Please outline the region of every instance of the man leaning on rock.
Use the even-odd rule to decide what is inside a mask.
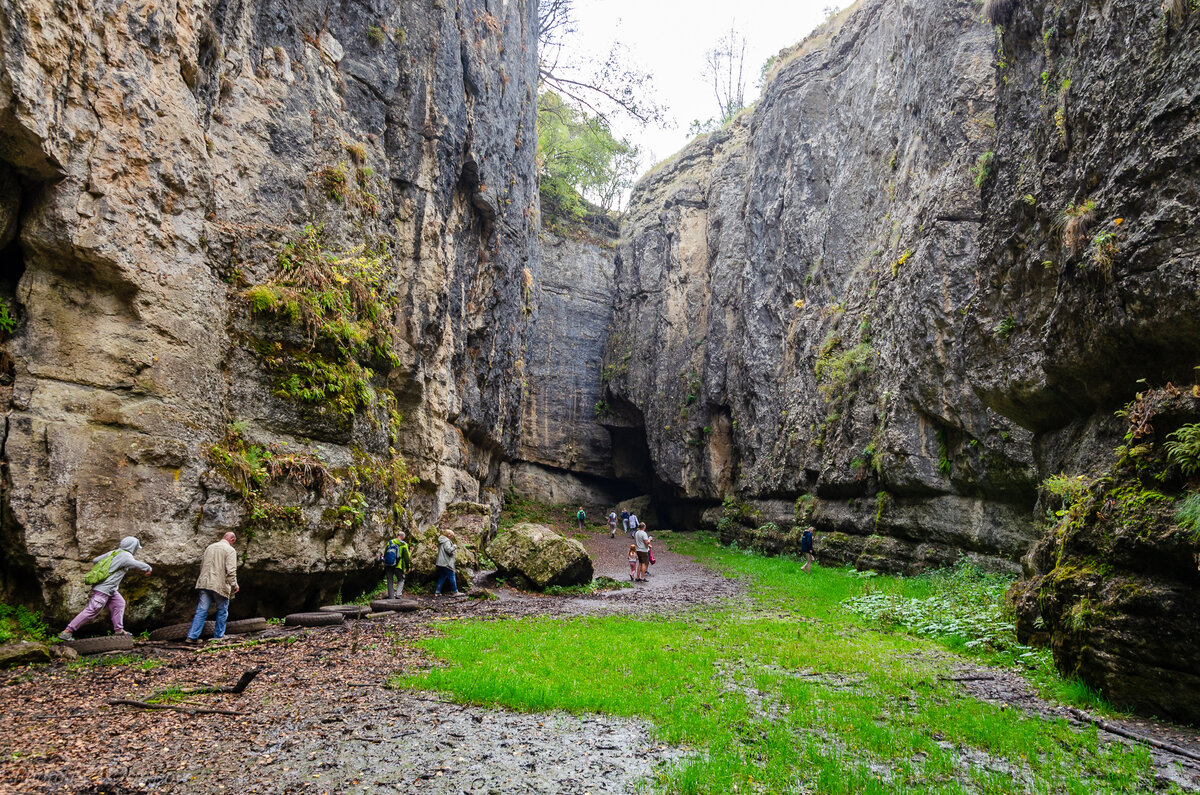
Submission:
[[[199,593],[197,608],[185,642],[192,644],[199,643],[210,606],[216,604],[216,616],[213,640],[224,638],[230,599],[240,591],[236,576],[237,555],[233,545],[236,541],[236,534],[227,531],[220,540],[209,545],[205,550],[201,564],[201,571],[195,586]]]

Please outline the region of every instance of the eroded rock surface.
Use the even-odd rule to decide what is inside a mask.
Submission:
[[[521,272],[536,260],[535,107],[536,4],[390,2],[379,5],[124,3],[0,3],[1,161],[20,180],[19,268],[0,275],[14,282],[21,322],[7,344],[15,373],[5,439],[5,591],[37,586],[51,612],[65,618],[82,604],[84,562],[125,534],[139,536],[156,576],[128,585],[131,624],[185,613],[200,552],[225,529],[239,530],[243,595],[234,612],[321,598],[368,578],[383,539],[396,523],[429,526],[452,501],[497,502],[498,462],[515,452],[521,395],[514,373],[525,328]],[[11,193],[0,183],[0,228],[9,225]]]
[[[618,315],[637,321],[615,325],[606,356],[614,414],[644,430],[656,473],[671,496],[692,502],[696,516],[732,494],[746,507],[723,511],[728,521],[750,532],[780,516],[790,525],[799,513],[842,539],[825,550],[828,558],[906,569],[924,560],[953,560],[964,546],[982,561],[1011,569],[1034,535],[1027,519],[1035,490],[1030,434],[977,399],[969,378],[972,351],[963,344],[963,323],[974,310],[982,203],[972,170],[984,153],[996,148],[994,34],[966,2],[871,0],[857,5],[783,57],[760,102],[720,131],[700,139],[642,179],[635,191],[620,250]],[[871,550],[886,535],[887,555]]]

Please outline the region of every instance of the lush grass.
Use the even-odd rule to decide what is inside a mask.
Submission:
[[[730,574],[749,578],[753,606],[668,620],[618,617],[448,623],[441,627],[444,634],[423,644],[447,665],[394,679],[392,685],[441,691],[460,701],[529,711],[562,710],[645,717],[661,741],[692,749],[695,754],[662,770],[652,787],[665,792],[708,793],[753,792],[1135,792],[1152,783],[1149,754],[1122,746],[1100,748],[1095,731],[1075,731],[1064,721],[1046,722],[966,696],[958,684],[944,680],[955,660],[942,641],[878,629],[846,607],[847,600],[882,591],[908,598],[928,598],[943,587],[931,579],[861,578],[841,569],[816,569],[806,577],[795,560],[762,557],[721,549],[701,539],[675,539],[674,547],[707,559]]]

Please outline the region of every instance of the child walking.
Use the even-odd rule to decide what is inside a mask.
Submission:
[[[637,550],[635,545],[631,544],[629,548],[628,557],[628,561],[630,569],[630,579],[634,580],[636,577],[638,562]]]

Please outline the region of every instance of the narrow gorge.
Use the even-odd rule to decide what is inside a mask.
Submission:
[[[198,552],[226,528],[242,535],[244,610],[272,614],[368,586],[381,538],[398,526],[423,539],[455,505],[497,516],[506,494],[585,506],[594,517],[634,498],[664,527],[718,531],[722,541],[771,553],[796,553],[802,528],[816,526],[822,563],[910,573],[963,561],[1021,577],[1012,593],[1021,637],[1052,646],[1059,669],[1148,714],[1200,722],[1200,521],[1177,518],[1198,483],[1167,451],[1167,436],[1200,420],[1200,14],[1191,3],[1106,0],[861,0],[774,60],[759,102],[643,175],[620,222],[599,216],[575,227],[548,223],[539,204],[536,155],[537,5],[526,0],[388,0],[320,7],[303,1],[57,4],[3,0],[0,12],[0,293],[13,315],[3,333],[3,596],[64,618],[82,601],[84,561],[135,530],[160,576],[130,584],[131,622],[144,625],[186,611]]]

